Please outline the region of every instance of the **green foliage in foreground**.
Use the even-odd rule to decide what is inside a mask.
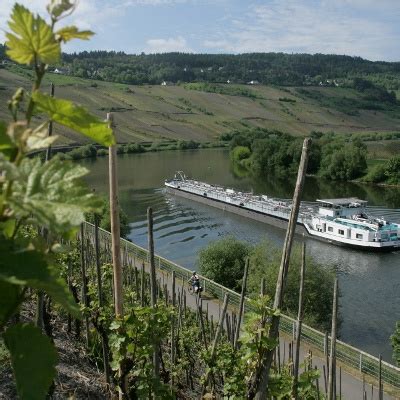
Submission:
[[[396,325],[395,330],[393,334],[390,338],[393,350],[393,360],[395,361],[396,365],[400,367],[400,321],[396,323]]]
[[[30,159],[25,156],[33,150],[45,149],[57,140],[57,136],[48,137],[48,120],[54,120],[85,135],[104,146],[109,146],[115,143],[112,131],[106,123],[91,115],[84,109],[66,100],[58,99],[42,94],[39,89],[49,63],[59,63],[61,54],[60,43],[76,38],[87,39],[92,33],[88,31],[81,32],[76,27],[67,27],[55,32],[57,21],[73,10],[74,4],[70,2],[52,0],[48,7],[52,24],[48,24],[39,16],[33,14],[22,5],[15,4],[8,24],[9,30],[6,34],[7,56],[14,61],[34,68],[35,75],[31,93],[26,103],[23,88],[18,89],[8,104],[11,119],[8,124],[0,122],[0,332],[10,356],[19,398],[24,399],[44,399],[55,376],[56,352],[53,345],[40,328],[31,324],[10,324],[11,318],[16,315],[29,293],[44,293],[71,315],[80,318],[79,310],[62,277],[55,255],[62,247],[55,238],[69,239],[75,236],[86,212],[95,212],[102,203],[82,182],[82,178],[88,171],[80,166],[62,162],[58,157],[43,163],[38,158]],[[22,228],[27,224],[31,224],[42,231],[44,237],[25,235]],[[38,126],[33,126],[32,119],[34,114],[42,113],[41,120],[45,122]]]
[[[265,241],[255,246],[251,246],[232,237],[227,237],[212,243],[200,251],[198,261],[200,272],[207,277],[233,290],[240,291],[246,257],[250,258],[250,265],[248,283],[248,292],[250,296],[256,296],[260,291],[260,284],[263,277],[266,283],[266,292],[272,299],[274,296],[281,258],[281,251],[273,243]],[[332,310],[334,276],[333,272],[324,268],[315,262],[311,257],[307,257],[304,306],[305,314],[305,321],[310,325],[322,330],[329,330]],[[300,267],[302,258],[300,249],[297,245],[292,253],[282,312],[293,316],[297,316],[298,304]]]

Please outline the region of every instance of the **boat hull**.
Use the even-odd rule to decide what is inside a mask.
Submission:
[[[288,220],[278,216],[271,215],[257,211],[248,209],[241,206],[224,202],[220,200],[211,198],[193,193],[177,188],[166,185],[166,192],[175,195],[223,210],[264,223],[286,230],[288,226]],[[375,252],[386,252],[395,251],[400,249],[397,245],[390,246],[372,247],[361,246],[353,243],[344,243],[331,238],[327,238],[314,235],[309,229],[305,227],[301,221],[297,222],[295,233],[315,239],[319,241],[340,246],[359,250]]]

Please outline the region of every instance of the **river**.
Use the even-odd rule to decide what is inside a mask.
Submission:
[[[155,247],[157,253],[190,269],[195,268],[198,251],[212,241],[230,234],[254,244],[266,238],[282,246],[285,234],[283,230],[185,199],[166,194],[163,187],[164,180],[173,177],[175,171],[182,170],[189,176],[202,181],[245,191],[251,191],[281,198],[292,198],[294,180],[271,179],[262,181],[243,176],[237,171],[232,171],[227,150],[221,149],[187,151],[170,151],[118,156],[120,203],[129,218],[131,230],[128,238],[143,247],[147,246],[146,208],[153,206]],[[340,312],[343,320],[340,332],[340,339],[377,356],[380,352],[385,360],[392,362],[389,338],[393,332],[396,320],[400,320],[400,252],[380,254],[362,252],[323,243],[307,238],[307,252],[320,263],[337,271],[341,291]],[[313,201],[317,198],[350,197],[355,196],[369,201],[371,212],[396,222],[400,222],[400,190],[352,183],[327,182],[310,177],[306,179],[303,200]],[[88,180],[90,187],[101,193],[108,191],[108,157],[80,161],[91,171]]]

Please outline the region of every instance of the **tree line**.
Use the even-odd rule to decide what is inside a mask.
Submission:
[[[298,85],[333,84],[333,79],[339,79],[344,84],[355,77],[362,77],[386,87],[391,90],[397,90],[400,86],[400,63],[390,62],[374,62],[357,57],[353,57],[341,55],[266,53],[226,54],[192,54],[175,52],[158,54],[127,54],[123,52],[109,51],[84,51],[79,53],[62,54],[62,61],[52,67],[64,67],[67,73],[77,77],[132,84],[158,84],[163,81],[180,82],[223,82],[246,83],[250,81],[257,81],[264,84],[285,85],[291,86]],[[6,59],[5,46],[0,44],[0,60]]]

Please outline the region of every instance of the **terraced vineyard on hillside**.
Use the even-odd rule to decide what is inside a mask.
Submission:
[[[339,87],[308,87],[304,88],[236,85],[219,85],[223,93],[237,93],[233,95],[207,92],[203,90],[190,90],[190,86],[178,85],[172,86],[150,85],[136,86],[90,80],[54,74],[48,74],[42,88],[47,91],[51,81],[56,84],[56,96],[72,100],[83,105],[96,115],[105,117],[107,111],[114,111],[117,125],[117,138],[119,142],[148,141],[161,141],[173,139],[204,141],[218,140],[220,135],[238,128],[255,126],[276,129],[296,135],[305,135],[312,131],[331,131],[347,133],[360,132],[392,132],[400,129],[400,107],[395,105],[391,110],[367,110],[356,107],[362,97],[355,90]],[[8,112],[6,100],[10,98],[14,90],[20,86],[29,89],[30,83],[27,70],[20,70],[18,74],[5,69],[0,69],[0,118],[3,119]],[[64,128],[57,125],[56,132],[63,135],[63,142],[67,143],[85,140]]]

